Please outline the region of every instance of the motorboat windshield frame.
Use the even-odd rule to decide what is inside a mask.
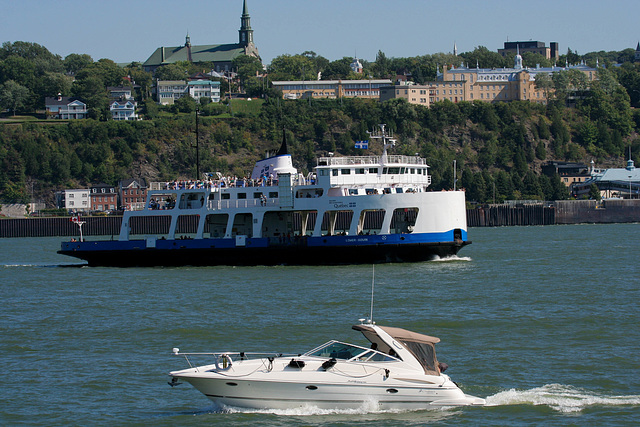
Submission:
[[[325,358],[334,358],[338,360],[365,362],[395,362],[400,361],[400,359],[377,350],[335,340],[332,340],[305,353],[303,356]]]

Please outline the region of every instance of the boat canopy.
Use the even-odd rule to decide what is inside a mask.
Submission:
[[[375,325],[395,340],[401,343],[418,361],[423,368],[426,374],[439,376],[440,372],[435,352],[435,344],[441,341],[439,338],[417,333],[400,328],[380,326]],[[377,350],[387,353],[392,351],[391,343],[385,342],[372,325],[359,324],[361,325],[354,325],[352,329],[362,332],[365,337],[376,346]]]

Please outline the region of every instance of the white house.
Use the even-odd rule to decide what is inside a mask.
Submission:
[[[110,105],[110,110],[111,116],[113,120],[123,121],[130,120],[138,120],[138,115],[136,112],[136,102],[132,99],[119,99],[117,100],[113,100]]]
[[[182,97],[188,95],[197,100],[207,97],[213,102],[220,102],[220,82],[207,80],[194,80],[189,82],[180,80],[168,81],[162,81],[158,80],[156,84],[156,91],[158,103],[165,105],[170,105]]]
[[[220,82],[216,81],[206,80],[194,80],[188,82],[189,95],[193,98],[198,100],[205,97],[209,98],[213,102],[220,102]]]
[[[90,211],[89,193],[89,189],[68,189],[56,192],[57,207],[66,209],[70,211]]]
[[[45,100],[46,113],[48,117],[60,119],[83,119],[87,118],[87,107],[85,103],[76,98],[64,97],[60,94],[56,97],[46,97]]]

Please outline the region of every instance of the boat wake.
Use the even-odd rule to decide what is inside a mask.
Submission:
[[[469,257],[459,257],[456,255],[449,255],[451,256],[442,257],[436,256],[430,261],[435,262],[447,262],[466,261],[471,261],[473,260]]]
[[[535,388],[528,390],[517,390],[513,389],[501,392],[486,398],[486,406],[518,405],[522,404],[541,405],[545,405],[557,411],[565,413],[579,412],[590,406],[633,406],[640,405],[640,395],[614,396],[601,395],[587,390],[560,384],[549,384],[541,387]]]
[[[51,268],[71,268],[86,267],[88,264],[69,263],[57,264],[45,264],[31,263],[29,264],[8,264],[0,265],[0,268],[13,268],[17,267],[21,268],[28,267]]]
[[[219,408],[219,412],[230,413],[244,413],[267,414],[282,416],[315,416],[338,415],[355,415],[378,414],[399,414],[411,412],[416,412],[408,409],[379,409],[377,402],[372,401],[364,402],[359,408],[345,409],[322,409],[310,404],[302,406],[298,408],[286,409],[253,409],[224,406]],[[430,411],[437,412],[446,412],[454,407],[435,407]]]

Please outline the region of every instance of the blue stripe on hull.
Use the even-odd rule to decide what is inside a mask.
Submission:
[[[87,260],[90,265],[121,266],[238,265],[269,265],[290,264],[301,265],[350,264],[380,262],[412,262],[428,260],[436,256],[455,255],[459,249],[468,244],[466,231],[462,230],[462,240],[454,240],[452,231],[441,233],[435,233],[347,236],[342,236],[263,238],[246,238],[245,246],[237,247],[235,239],[210,239],[156,240],[154,248],[147,248],[146,240],[118,241],[64,242],[59,253]]]

